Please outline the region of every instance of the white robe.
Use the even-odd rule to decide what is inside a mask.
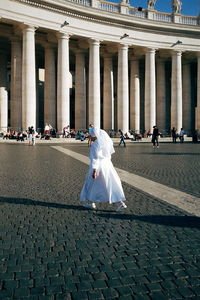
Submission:
[[[80,196],[80,201],[104,202],[115,203],[121,201],[126,201],[122,186],[121,181],[111,161],[111,157],[104,158],[101,151],[96,146],[95,142],[91,145],[90,152],[90,165]],[[97,178],[95,179],[92,178],[93,170],[96,169],[97,174]]]

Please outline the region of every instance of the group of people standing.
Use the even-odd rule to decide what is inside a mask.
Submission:
[[[180,141],[180,143],[183,143],[184,142],[184,138],[185,132],[183,128],[181,128],[179,134],[178,134],[176,129],[174,126],[171,131],[172,141],[174,143],[176,143],[177,138],[179,137]],[[152,140],[153,148],[157,147],[158,149],[159,147],[159,135],[160,135],[158,127],[156,125],[154,126],[153,127]]]
[[[182,127],[179,134],[178,134],[176,129],[177,128],[173,127],[171,132],[172,136],[172,139],[173,143],[176,143],[177,138],[179,137],[181,143],[185,142],[184,141],[184,138],[185,132],[183,128]]]

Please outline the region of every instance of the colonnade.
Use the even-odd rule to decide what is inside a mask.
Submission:
[[[182,126],[189,131],[200,128],[200,54],[196,53],[197,77],[197,86],[191,86],[190,61],[183,61],[181,51],[175,50],[168,53],[171,63],[171,82],[170,101],[166,101],[166,80],[165,59],[156,54],[160,51],[152,48],[143,49],[143,55],[138,56],[134,54],[134,46],[129,46],[123,43],[116,44],[116,53],[106,51],[101,56],[101,41],[93,39],[88,39],[88,50],[78,48],[74,51],[75,63],[75,129],[87,128],[90,122],[107,130],[114,129],[121,129],[125,132],[131,129],[136,131],[149,130],[156,124],[163,130],[174,127],[179,130]],[[36,127],[37,102],[36,87],[36,74],[35,35],[37,28],[24,24],[22,31],[22,36],[17,35],[10,38],[11,52],[11,71],[10,94],[10,118],[8,118],[8,95],[5,81],[6,77],[6,59],[0,51],[0,128],[12,127],[26,129],[30,126]],[[69,83],[70,61],[70,36],[65,33],[57,33],[57,45],[47,42],[43,43],[44,50],[45,72],[44,97],[44,123],[49,123],[59,131],[65,126],[70,124],[70,102]],[[143,113],[141,109],[141,79],[140,64],[141,58],[144,62],[144,102]],[[117,79],[114,81],[114,73],[113,56],[118,57],[117,68]],[[166,106],[170,104],[170,121],[167,126]],[[85,51],[88,51],[89,57],[88,67],[86,61]],[[196,88],[196,93],[192,99],[191,92],[192,88]],[[143,129],[141,123],[141,116],[142,112],[144,121]],[[103,57],[103,65],[101,69],[100,57]],[[115,114],[117,122],[113,122]],[[192,111],[196,113],[192,118]],[[103,113],[103,122],[100,120]],[[101,73],[103,69],[103,73],[101,81]],[[101,94],[101,82],[103,86]],[[117,105],[113,104],[117,100]],[[88,68],[88,77],[86,70]]]

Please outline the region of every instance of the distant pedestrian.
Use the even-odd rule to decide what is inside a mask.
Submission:
[[[150,128],[147,132],[147,138],[151,136],[152,134],[150,130]]]
[[[119,129],[120,136],[120,140],[119,147],[123,142],[124,147],[126,147],[125,138],[123,133],[121,129]]]
[[[31,127],[32,129],[32,146],[35,146],[36,138],[36,133],[33,126]]]
[[[88,143],[88,147],[90,147],[92,143],[91,138],[91,132],[93,131],[94,125],[93,124],[89,124],[89,131],[88,129],[89,133]]]
[[[28,143],[30,147],[32,144],[32,139],[33,135],[32,134],[33,132],[32,127],[28,127]]]
[[[172,138],[172,142],[175,143],[176,143],[177,135],[177,131],[174,126],[171,131]]]
[[[64,127],[63,130],[63,138],[69,138],[70,136],[70,126],[68,125]]]
[[[197,143],[198,141],[198,130],[194,130],[193,132],[192,139],[193,143]]]
[[[50,133],[50,129],[49,124],[46,123],[44,130],[45,135],[49,135]]]
[[[183,128],[181,128],[179,135],[180,143],[183,143],[184,141],[184,136],[185,132]]]
[[[121,183],[121,181],[111,161],[111,155],[115,152],[112,140],[105,131],[97,128],[93,128],[90,130],[91,140],[92,143],[90,149],[90,165],[89,170],[87,174],[85,182],[80,195],[80,201],[85,201],[84,207],[92,209],[96,209],[96,203],[105,202],[111,203],[116,203],[117,205],[116,211],[121,211],[127,208],[124,202],[126,200]]]
[[[153,130],[152,137],[153,148],[155,148],[155,145],[158,149],[159,147],[159,140],[158,142],[159,134],[159,130],[157,126],[155,126],[157,125],[153,126]]]

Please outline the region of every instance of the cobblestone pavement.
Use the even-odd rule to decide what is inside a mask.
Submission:
[[[132,188],[128,184],[123,184],[128,206],[128,210],[122,213],[116,213],[114,207],[109,205],[100,205],[96,211],[89,211],[81,207],[79,203],[79,195],[88,166],[80,162],[54,150],[46,144],[29,147],[24,144],[1,144],[0,167],[0,183],[1,187],[0,208],[0,290],[0,300],[19,299],[80,300],[89,299],[143,299],[173,299],[200,299],[200,218],[189,215],[169,205]],[[186,144],[182,145],[167,145],[153,151],[150,146],[140,144],[117,148],[113,160],[115,166],[122,168],[185,191],[199,196],[199,145]],[[68,145],[63,145],[83,154],[88,154],[87,145]],[[189,181],[188,187],[184,184]]]
[[[112,160],[115,166],[133,173],[155,181],[196,196],[200,198],[200,144],[187,143],[183,144],[161,143],[159,149],[153,149],[151,143],[138,143],[133,145],[129,143],[126,148],[117,146],[115,148],[116,152],[113,156]],[[76,152],[88,155],[88,148],[82,145],[79,148],[75,145]],[[74,149],[74,145],[69,145],[70,149]]]

